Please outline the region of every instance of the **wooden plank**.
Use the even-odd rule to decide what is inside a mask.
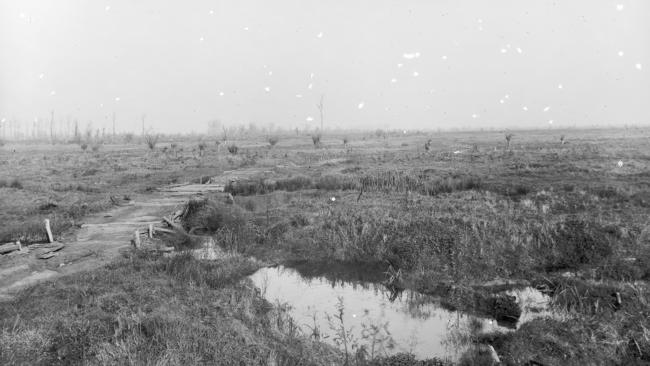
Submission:
[[[21,249],[21,246],[18,244],[14,243],[10,243],[8,244],[0,245],[0,254],[4,254],[12,252]]]

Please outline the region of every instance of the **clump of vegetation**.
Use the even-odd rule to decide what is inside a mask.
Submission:
[[[207,144],[204,142],[200,142],[198,145],[199,152],[199,156],[203,156],[205,151],[207,147]]]
[[[347,147],[349,140],[350,139],[346,136],[347,137],[343,137],[342,140],[344,147]]]
[[[16,178],[15,178],[10,181],[9,182],[5,180],[0,180],[0,188],[6,188],[23,189],[23,185],[21,181]]]
[[[0,303],[0,364],[144,364],[153,363],[192,364],[257,364],[276,363],[326,365],[339,363],[341,356],[329,348],[304,338],[284,324],[291,322],[285,312],[264,300],[259,293],[240,281],[257,269],[259,264],[239,256],[213,261],[200,261],[187,254],[169,258],[143,253],[137,253],[128,259],[119,260],[105,267],[64,277],[54,283],[42,284],[20,294],[13,301]]]
[[[431,145],[432,141],[430,138],[425,144],[424,146],[425,150],[425,151],[429,151],[431,149]]]
[[[248,213],[236,205],[231,205],[208,199],[202,200],[191,200],[187,205],[183,218],[183,225],[187,231],[192,231],[201,228],[211,232],[215,232],[221,229],[240,230],[247,226],[251,218]]]
[[[279,137],[277,136],[269,136],[267,140],[271,147],[274,147],[279,141]]]
[[[312,141],[314,146],[317,148],[319,148],[321,145],[321,135],[319,134],[314,134],[310,137],[312,137]]]
[[[510,150],[510,144],[511,140],[514,135],[512,133],[508,133],[505,135],[506,145],[506,150]]]
[[[298,175],[289,178],[277,180],[275,185],[275,189],[278,190],[292,191],[296,191],[309,188],[312,186],[312,181],[309,177],[302,175]]]
[[[86,151],[88,147],[88,144],[84,142],[85,143],[81,143],[80,146],[81,150],[82,148],[82,151]]]
[[[339,175],[326,175],[319,178],[315,184],[315,188],[325,190],[353,190],[357,189],[357,182],[351,178]]]
[[[153,151],[155,148],[158,142],[159,136],[158,134],[151,134],[149,133],[144,135],[144,140],[148,148]]]
[[[236,155],[239,149],[236,144],[232,144],[230,145],[229,145],[227,149],[228,149],[229,153],[233,155]]]

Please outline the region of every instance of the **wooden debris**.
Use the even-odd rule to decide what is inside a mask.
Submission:
[[[45,225],[46,233],[47,231],[48,241],[51,243],[55,242],[54,241],[50,226],[50,222],[49,219],[45,219],[44,221]]]
[[[163,217],[163,221],[164,221],[171,227],[177,231],[183,234],[187,234],[184,228],[180,225],[176,223],[165,217]]]
[[[48,259],[58,255],[58,253],[52,252],[48,252],[46,253],[45,253],[37,255],[37,258],[40,259]]]
[[[140,234],[139,230],[135,230],[134,235],[134,240],[133,242],[136,249],[139,249],[141,246]]]
[[[56,255],[57,254],[53,254],[63,248],[65,246],[64,244],[56,243],[52,243],[52,245],[47,246],[49,247],[41,248],[37,253],[37,258],[40,259],[48,259]]]
[[[154,228],[153,224],[149,224],[148,229],[148,234],[149,238],[153,238],[154,232]]]
[[[18,243],[9,243],[1,245],[0,246],[0,254],[4,254],[12,252],[17,250],[21,250],[21,246],[18,241]]]

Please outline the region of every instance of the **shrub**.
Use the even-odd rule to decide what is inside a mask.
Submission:
[[[10,188],[19,189],[23,189],[23,184],[16,178],[14,178],[9,185]]]
[[[276,189],[275,182],[269,181],[262,178],[256,180],[250,180],[242,181],[230,182],[225,186],[224,191],[232,194],[233,195],[253,195],[270,193]]]
[[[250,219],[249,214],[239,206],[235,205],[231,205],[207,199],[202,200],[192,200],[188,202],[186,211],[182,222],[187,231],[193,228],[204,228],[211,232],[214,232],[221,229],[238,230],[242,229],[249,223]]]
[[[124,134],[124,142],[127,143],[127,144],[132,142],[134,137],[133,133],[128,133]]]
[[[271,147],[275,146],[279,141],[279,137],[275,136],[272,136],[268,138],[268,141]]]
[[[82,150],[82,151],[86,151],[88,146],[88,144],[86,143],[82,143],[81,142],[80,147]]]
[[[327,190],[352,190],[356,189],[356,185],[355,181],[350,178],[343,176],[331,175],[327,175],[319,178],[315,185],[316,189]]]
[[[593,222],[589,222],[573,217],[571,217],[563,222],[557,224],[554,232],[551,236],[552,242],[548,252],[550,256],[548,263],[548,267],[553,268],[577,268],[584,264],[592,264],[597,263],[608,257],[612,254],[613,250],[610,240],[610,233],[604,228]]]
[[[96,143],[91,146],[92,151],[95,152],[99,151],[101,145],[100,143]]]
[[[234,144],[232,144],[228,146],[228,149],[229,153],[233,154],[233,155],[237,154],[238,150],[238,147]]]
[[[238,199],[238,204],[245,209],[250,212],[254,212],[257,208],[257,206],[254,200],[249,198],[241,198],[243,199]]]
[[[146,134],[144,137],[145,142],[148,147],[150,150],[154,150],[159,138],[159,135],[157,134]]]
[[[349,138],[347,137],[343,137],[342,142],[343,140],[343,145],[346,146],[347,146],[348,142],[349,142]]]
[[[298,175],[290,178],[278,180],[275,185],[275,189],[279,190],[292,191],[296,191],[302,189],[311,188],[312,182],[310,178],[302,175]]]
[[[321,143],[321,135],[319,134],[315,134],[310,137],[312,137],[313,145],[316,147],[320,147]]]
[[[532,191],[531,187],[528,186],[523,184],[517,184],[515,185],[507,188],[506,191],[506,195],[512,197],[524,196],[531,192]]]

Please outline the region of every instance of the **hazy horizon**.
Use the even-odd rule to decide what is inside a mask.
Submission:
[[[650,124],[650,110],[645,105],[650,98],[650,2],[644,1],[450,1],[371,1],[337,2],[288,0],[275,2],[253,1],[230,2],[196,1],[184,4],[149,0],[89,2],[64,0],[55,2],[0,0],[0,119],[20,122],[28,129],[36,118],[49,122],[51,111],[58,122],[78,120],[82,131],[91,120],[94,128],[111,129],[111,118],[115,112],[117,132],[141,132],[141,115],[146,115],[145,126],[162,133],[206,132],[208,121],[217,119],[226,125],[253,123],[287,128],[320,127],[318,101],[324,95],[325,128],[407,128],[411,129],[588,127],[594,125]]]

